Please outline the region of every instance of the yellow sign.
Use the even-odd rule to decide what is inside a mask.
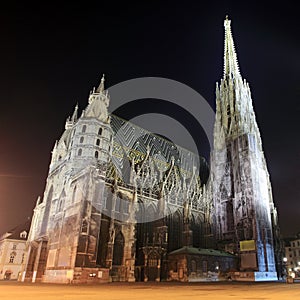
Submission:
[[[240,251],[251,251],[256,250],[256,248],[255,241],[253,240],[243,240],[245,241],[240,241]]]
[[[67,270],[67,279],[68,279],[72,280],[73,278],[73,270]]]

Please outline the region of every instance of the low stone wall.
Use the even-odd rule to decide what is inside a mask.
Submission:
[[[229,274],[229,279],[236,281],[256,281],[254,282],[263,281],[276,281],[278,280],[276,272],[254,272],[248,271],[250,272],[233,272]]]
[[[72,282],[73,283],[103,283],[110,282],[111,280],[109,274],[109,269],[101,268],[75,268],[74,271],[74,276]]]
[[[42,282],[49,283],[75,284],[86,283],[104,283],[110,281],[109,273],[109,269],[97,268],[74,268],[76,269],[52,270],[46,270],[43,276]]]

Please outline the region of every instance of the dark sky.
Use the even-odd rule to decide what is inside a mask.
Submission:
[[[299,122],[300,104],[299,75],[300,71],[299,54],[299,16],[292,1],[277,2],[229,1],[142,1],[134,2],[98,1],[96,6],[92,4],[66,4],[62,2],[58,5],[32,5],[27,2],[17,5],[2,6],[0,10],[0,98],[1,102],[0,119],[0,233],[9,229],[30,217],[38,195],[42,195],[48,170],[50,154],[55,141],[62,134],[65,120],[78,102],[82,110],[86,105],[89,92],[98,83],[102,73],[106,74],[106,85],[110,86],[128,79],[147,76],[157,76],[173,79],[186,84],[197,91],[215,108],[215,82],[222,78],[224,32],[223,23],[226,13],[232,21],[232,28],[242,75],[250,84],[256,114],[273,187],[274,202],[278,209],[282,233],[286,236],[300,231],[300,159]],[[206,140],[202,146],[203,155],[208,159],[208,145]]]

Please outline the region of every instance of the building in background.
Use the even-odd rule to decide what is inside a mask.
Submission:
[[[168,254],[168,264],[170,272],[169,280],[189,282],[204,281],[210,280],[211,281],[226,280],[230,278],[230,274],[238,270],[238,257],[235,255],[221,250],[205,249],[185,246],[181,248],[173,251]]]
[[[7,232],[0,237],[0,280],[14,280],[21,279],[22,270],[24,269],[27,251],[26,247],[26,243],[30,227],[30,223],[29,219],[28,221]]]
[[[300,233],[299,233],[295,236],[297,237],[287,239],[285,245],[285,249],[286,267],[286,271],[287,275],[295,278],[296,277],[300,278]]]
[[[277,280],[276,263],[279,230],[276,211],[272,198],[272,191],[248,84],[240,75],[229,22],[226,18],[225,27],[224,76],[216,90],[217,104],[214,138],[214,147],[211,157],[211,175],[208,180],[208,166],[205,160],[171,142],[108,113],[110,99],[102,78],[100,85],[90,93],[87,106],[78,118],[78,106],[66,123],[64,132],[54,147],[43,197],[37,199],[28,240],[28,255],[22,280],[50,282],[83,282],[180,280],[185,281],[205,280],[211,278],[211,273],[224,274],[234,270],[236,280]],[[236,268],[236,257],[241,261],[240,265]],[[198,163],[200,170],[194,169]]]

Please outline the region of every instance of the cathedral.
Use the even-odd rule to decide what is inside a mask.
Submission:
[[[240,74],[229,21],[226,17],[225,24],[224,74],[216,89],[216,115],[214,131],[214,147],[211,152],[210,165],[204,159],[159,136],[107,112],[111,99],[105,87],[104,76],[97,88],[91,91],[86,108],[79,113],[78,105],[66,121],[65,130],[54,146],[43,196],[38,198],[34,211],[27,244],[28,249],[26,263],[21,277],[21,281],[44,282],[77,283],[121,281],[125,282],[174,280],[186,281],[220,280],[231,274],[231,279],[254,281],[277,280],[280,267],[279,230],[276,211],[272,198],[272,190],[262,146],[260,134],[255,118],[249,85]],[[198,161],[199,170],[195,167]]]

